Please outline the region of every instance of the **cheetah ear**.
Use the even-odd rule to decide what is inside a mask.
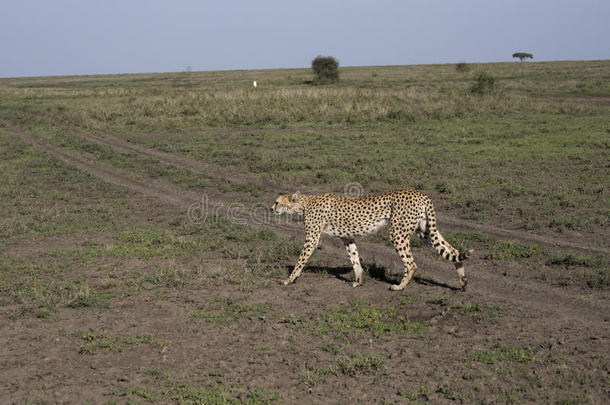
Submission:
[[[292,194],[291,198],[291,202],[297,202],[298,196],[301,194],[299,193],[301,192],[297,191],[293,194]]]

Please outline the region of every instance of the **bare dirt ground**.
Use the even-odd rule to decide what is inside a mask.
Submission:
[[[457,278],[451,265],[438,260],[427,247],[416,249],[417,277],[403,292],[389,292],[386,277],[371,271],[362,288],[351,288],[349,262],[341,243],[327,238],[296,284],[285,288],[278,283],[286,274],[272,274],[269,287],[240,290],[231,283],[210,283],[210,276],[221,274],[226,263],[212,260],[199,270],[190,285],[159,300],[152,292],[113,300],[104,312],[94,308],[61,308],[54,322],[28,326],[28,319],[11,320],[0,327],[0,395],[3,403],[45,403],[180,402],[179,395],[167,397],[154,388],[181,393],[184,401],[208,403],[195,397],[191,388],[196,383],[238,387],[233,395],[243,403],[253,399],[250,389],[259,389],[258,400],[276,400],[271,393],[280,393],[282,403],[426,403],[524,403],[602,403],[610,401],[608,353],[610,315],[607,290],[591,290],[577,284],[560,286],[531,279],[535,265],[485,260],[486,252],[478,252],[466,265],[470,288],[465,292],[457,291]],[[211,202],[228,204],[237,199],[252,201],[250,196],[207,190],[196,193],[161,184],[145,184],[97,162],[87,161],[11,126],[14,133],[32,146],[108,182],[167,203],[168,210],[184,212],[206,192]],[[344,336],[312,333],[310,327],[322,321],[331,307],[351,305],[362,299],[377,308],[394,307],[425,328],[425,333]],[[608,249],[472,223],[438,213],[441,231],[473,229],[500,238],[537,243],[548,249],[608,253]],[[76,131],[86,140],[144,155],[231,181],[249,181],[248,175],[232,174],[211,165]],[[112,237],[102,234],[47,238],[9,247],[5,254],[12,256],[29,255],[43,262],[50,259],[43,252],[81,247],[85,240],[102,244]],[[87,347],[96,337],[74,335],[73,330],[103,330],[125,338],[154,333],[158,341],[135,345],[123,340],[121,350],[98,350],[96,355],[87,354]],[[247,299],[235,320],[220,318],[215,322],[193,316],[193,311],[213,299],[223,299],[228,308]],[[386,246],[369,242],[359,244],[365,263],[400,269],[395,252]],[[302,237],[298,224],[257,224],[246,211],[237,216],[257,227],[269,227],[284,235]],[[260,197],[270,203],[275,193],[286,190],[285,185],[269,184],[269,192]],[[75,276],[97,277],[87,268],[73,271]],[[277,264],[288,270],[297,257],[289,257]],[[126,265],[126,270],[143,265],[136,260]],[[185,297],[192,299],[192,306],[184,305]]]

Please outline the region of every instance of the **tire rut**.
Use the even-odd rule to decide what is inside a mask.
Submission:
[[[130,144],[113,139],[109,139],[86,133],[76,128],[68,128],[72,133],[87,141],[111,147],[120,150],[137,153],[144,156],[155,158],[162,162],[194,171],[198,173],[203,173],[211,177],[221,178],[234,183],[250,183],[260,181],[256,177],[244,175],[227,173],[227,169],[222,167],[185,157],[158,151],[138,145]],[[588,246],[547,236],[542,236],[520,231],[501,228],[490,225],[475,223],[458,218],[449,216],[444,213],[440,221],[440,225],[462,230],[482,232],[499,239],[514,239],[525,242],[535,243],[544,248],[554,250],[565,249],[565,248],[583,252],[602,254],[610,254],[610,249],[600,247]],[[291,186],[271,181],[265,181],[264,183],[278,193],[295,188]],[[298,187],[307,192],[306,188]]]
[[[251,176],[227,173],[227,169],[185,157],[179,156],[132,144],[102,137],[86,133],[79,129],[75,128],[69,128],[71,132],[82,139],[98,144],[103,145],[126,152],[131,152],[159,160],[164,163],[187,169],[197,173],[207,174],[210,177],[220,178],[232,183],[248,183],[259,182],[258,178]],[[280,186],[276,183],[266,183],[276,188]]]
[[[195,199],[190,199],[190,204],[188,199],[175,193],[171,193],[166,187],[159,187],[149,184],[145,184],[130,178],[122,174],[115,170],[103,167],[99,164],[95,164],[84,160],[57,147],[24,132],[15,126],[3,120],[2,122],[25,142],[32,145],[36,149],[42,152],[47,153],[57,158],[68,165],[88,173],[111,184],[118,185],[141,194],[163,200],[173,205],[178,205],[182,207],[188,207]]]
[[[607,300],[602,296],[574,302],[574,292],[564,290],[547,285],[542,285],[522,280],[508,280],[504,277],[483,271],[483,266],[474,266],[477,261],[471,261],[473,265],[467,266],[467,274],[471,274],[469,292],[478,294],[493,301],[499,298],[519,307],[528,307],[535,311],[543,311],[563,317],[568,317],[576,320],[598,322],[607,320]],[[121,186],[144,195],[160,199],[170,204],[187,210],[200,199],[200,195],[188,192],[182,192],[166,185],[151,185],[132,179],[117,171],[94,162],[86,161],[55,146],[26,133],[6,121],[1,121],[25,142],[30,144],[36,149],[54,156],[65,163],[84,171],[109,183]],[[299,235],[303,232],[296,225],[272,223],[260,223],[244,210],[232,212],[231,219],[257,227],[271,228],[282,234],[292,236]],[[372,255],[386,263],[391,263],[396,259],[394,250],[381,245],[362,242],[359,243],[366,256]],[[426,272],[443,279],[449,271],[454,272],[447,263],[436,263],[431,260],[426,260]],[[343,245],[336,239],[324,238],[324,246],[333,250],[335,254],[345,253]],[[210,191],[210,204],[225,203],[220,193]],[[483,281],[474,285],[473,280]]]
[[[180,190],[166,184],[158,184],[146,183],[131,178],[115,169],[108,168],[100,164],[85,160],[72,153],[67,152],[45,141],[28,134],[6,120],[0,120],[3,124],[17,135],[26,143],[30,144],[37,150],[52,155],[68,165],[88,173],[111,184],[117,185],[146,196],[156,198],[178,207],[187,212],[193,207],[200,208],[199,204],[207,203],[209,208],[217,214],[225,213],[232,220],[237,223],[249,224],[260,227],[265,220],[265,216],[259,217],[254,217],[244,204],[235,203],[234,199],[229,199],[220,192],[210,188],[202,189],[200,193],[191,192]],[[296,228],[286,224],[272,224],[273,228],[282,232],[296,234]],[[202,202],[202,196],[207,196],[206,200]]]

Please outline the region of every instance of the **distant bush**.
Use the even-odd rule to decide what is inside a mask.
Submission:
[[[328,56],[317,56],[312,62],[312,68],[316,77],[316,81],[319,82],[325,83],[338,81],[339,77],[339,73],[338,69],[339,63],[334,57]]]
[[[456,64],[456,71],[460,73],[465,73],[469,71],[470,70],[470,66],[465,62],[460,62]]]
[[[493,76],[486,72],[479,72],[475,77],[475,83],[471,87],[471,92],[477,94],[486,94],[494,92],[496,89],[496,80]]]

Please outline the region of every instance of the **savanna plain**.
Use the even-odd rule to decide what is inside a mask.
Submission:
[[[308,69],[0,79],[0,402],[21,404],[90,403],[272,404],[277,403],[506,403],[597,404],[610,402],[609,214],[610,210],[610,61],[341,67],[339,83],[317,85]],[[415,235],[413,241],[417,275],[402,292],[387,289],[401,277],[402,266],[383,231],[358,243],[365,270],[364,286],[353,288],[350,261],[340,241],[325,237],[295,285],[281,286],[300,252],[305,235],[298,218],[276,217],[268,210],[279,193],[292,192],[365,194],[399,188],[414,188],[427,192],[435,203],[440,231],[455,247],[476,249],[465,265],[470,286],[461,292],[454,269]]]

